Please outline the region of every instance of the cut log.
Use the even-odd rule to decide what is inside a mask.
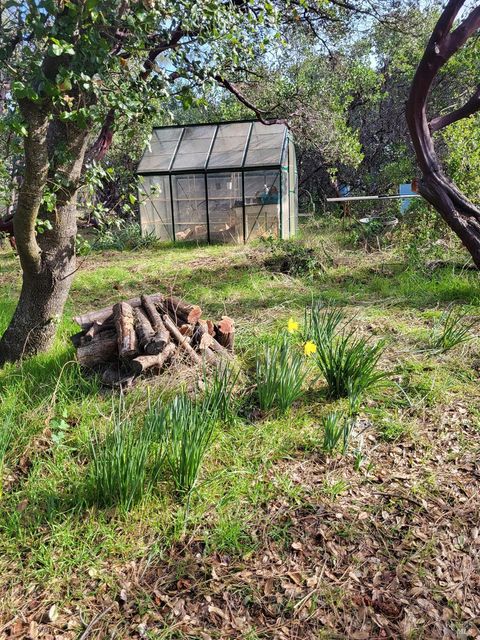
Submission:
[[[134,308],[135,330],[137,335],[139,346],[142,351],[146,351],[146,348],[155,335],[153,328],[147,316],[141,307]]]
[[[117,334],[118,348],[118,354],[120,358],[131,358],[138,354],[138,343],[134,325],[134,311],[131,305],[125,302],[121,302],[114,305],[113,310],[114,321]]]
[[[207,347],[212,351],[226,359],[231,360],[233,356],[230,352],[221,345],[218,342],[208,331],[205,323],[197,323],[192,340],[193,343],[201,349]]]
[[[81,331],[69,337],[72,343],[75,348],[78,348],[84,344],[85,344],[84,339],[85,332]]]
[[[180,349],[184,350],[195,364],[202,364],[202,359],[194,350],[190,344],[188,338],[182,335],[177,327],[171,318],[167,314],[163,318],[163,322],[170,333],[179,346]]]
[[[160,353],[170,341],[170,335],[165,326],[158,311],[155,306],[155,302],[151,296],[142,295],[141,298],[142,304],[145,311],[155,333],[155,341],[160,347]]]
[[[215,338],[219,344],[227,349],[228,351],[233,352],[234,340],[234,335],[235,331],[234,322],[230,317],[226,316],[222,316],[221,321],[216,325],[215,330]]]
[[[215,327],[214,323],[210,320],[208,320],[206,321],[207,325],[207,329],[209,334],[213,336],[215,336]]]
[[[110,315],[104,322],[94,321],[90,327],[86,332],[85,330],[84,338],[85,342],[89,342],[97,335],[101,332],[105,330],[110,330],[115,328],[114,324],[113,315]]]
[[[212,364],[218,364],[218,357],[211,348],[212,344],[215,340],[208,332],[204,332],[202,336],[198,345],[198,349],[202,354],[206,361]]]
[[[84,366],[91,367],[108,362],[114,359],[118,356],[118,350],[117,335],[115,331],[111,330],[107,330],[99,334],[89,343],[81,345],[77,348],[77,358],[79,363]]]
[[[162,352],[169,340],[169,335],[165,328],[161,335],[156,333],[155,332],[147,316],[141,307],[135,309],[136,322],[135,327],[141,348],[147,355],[157,355]]]
[[[90,329],[91,325],[96,321],[103,323],[113,314],[113,304],[102,309],[74,317],[74,321],[83,329],[86,330]],[[125,301],[134,308],[142,305],[141,296]],[[163,300],[164,296],[158,293],[148,296],[154,304]]]
[[[112,387],[117,386],[121,386],[123,390],[132,386],[135,376],[131,371],[124,366],[119,366],[119,362],[113,362],[106,367],[102,374],[101,380],[104,385]]]
[[[173,319],[176,325],[179,326],[183,324],[189,324],[196,325],[202,314],[202,309],[197,305],[193,305],[186,303],[174,296],[169,296],[164,298],[164,305],[166,305],[168,313]]]
[[[168,343],[160,354],[156,355],[148,355],[138,356],[130,362],[132,373],[136,375],[140,375],[149,369],[155,368],[160,370],[173,355],[176,350],[174,343]]]
[[[185,336],[190,337],[192,337],[194,331],[194,327],[192,325],[188,324],[182,324],[179,328],[180,333]]]

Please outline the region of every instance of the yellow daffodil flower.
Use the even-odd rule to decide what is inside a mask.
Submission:
[[[317,347],[315,343],[311,341],[307,341],[304,346],[304,352],[305,356],[309,356],[317,352]]]
[[[288,321],[287,329],[290,334],[291,332],[291,334],[299,330],[299,323],[290,318]]]

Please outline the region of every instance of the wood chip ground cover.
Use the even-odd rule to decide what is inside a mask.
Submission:
[[[1,419],[13,414],[16,435],[7,459],[0,518],[0,638],[62,639],[97,638],[281,639],[480,638],[480,396],[475,362],[480,360],[477,341],[441,356],[433,355],[425,348],[430,320],[449,304],[452,294],[451,271],[413,277],[398,266],[397,256],[355,253],[337,248],[339,264],[311,281],[270,273],[262,267],[262,248],[212,248],[135,253],[136,272],[131,274],[129,253],[104,257],[97,271],[90,262],[79,275],[67,315],[82,307],[86,298],[110,302],[112,281],[121,282],[120,298],[149,276],[153,287],[167,281],[187,299],[200,300],[209,313],[227,312],[238,319],[238,348],[248,368],[261,338],[283,326],[291,315],[301,320],[303,306],[313,294],[341,301],[362,332],[391,339],[381,366],[391,371],[392,384],[366,396],[348,455],[325,457],[321,451],[321,415],[342,404],[326,402],[321,381],[314,384],[286,419],[275,419],[244,409],[241,420],[224,428],[207,460],[203,483],[187,514],[172,499],[166,486],[126,515],[74,504],[88,460],[86,442],[92,429],[109,423],[112,401],[91,382],[78,380],[66,339],[71,323],[65,319],[54,352],[20,368],[9,368],[0,375]],[[474,273],[461,276],[456,300],[473,315],[478,312],[479,287]],[[127,411],[136,416],[146,406],[146,384],[126,400]],[[2,292],[13,292],[17,281],[12,260],[10,277],[2,276]],[[378,277],[378,265],[390,261],[393,266]],[[345,275],[345,265],[355,263],[357,274]],[[322,242],[334,240],[323,232]],[[2,312],[10,313],[11,299]]]

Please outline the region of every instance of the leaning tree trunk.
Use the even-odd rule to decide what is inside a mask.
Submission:
[[[413,80],[407,105],[407,120],[419,167],[423,175],[419,183],[419,192],[437,210],[448,225],[458,236],[471,255],[476,266],[480,269],[480,210],[464,196],[443,171],[434,147],[433,133],[452,123],[475,113],[480,107],[480,95],[478,90],[464,106],[445,116],[435,118],[429,122],[427,115],[427,101],[433,83],[438,72],[478,29],[480,25],[480,8],[474,9],[456,29],[452,30],[454,22],[465,0],[449,0],[433,32]]]
[[[30,103],[22,105],[23,114],[27,122],[28,135],[25,140],[25,170],[14,220],[14,231],[23,274],[20,297],[12,319],[0,342],[0,364],[44,351],[51,345],[68,295],[76,265],[75,252],[76,224],[76,197],[85,153],[87,132],[56,120],[50,121],[47,111]],[[42,210],[42,201],[47,183],[61,185],[56,187],[56,205],[53,213]],[[38,218],[49,221],[51,228],[36,234],[36,223]]]

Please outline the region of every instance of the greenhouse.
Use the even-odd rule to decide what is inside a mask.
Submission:
[[[296,233],[298,214],[297,189],[297,173],[293,138],[286,124],[266,125],[260,122],[244,121],[226,123],[161,127],[153,130],[151,141],[140,162],[137,172],[140,176],[140,221],[143,235],[153,234],[161,240],[223,242],[244,243],[261,236],[290,237]]]

